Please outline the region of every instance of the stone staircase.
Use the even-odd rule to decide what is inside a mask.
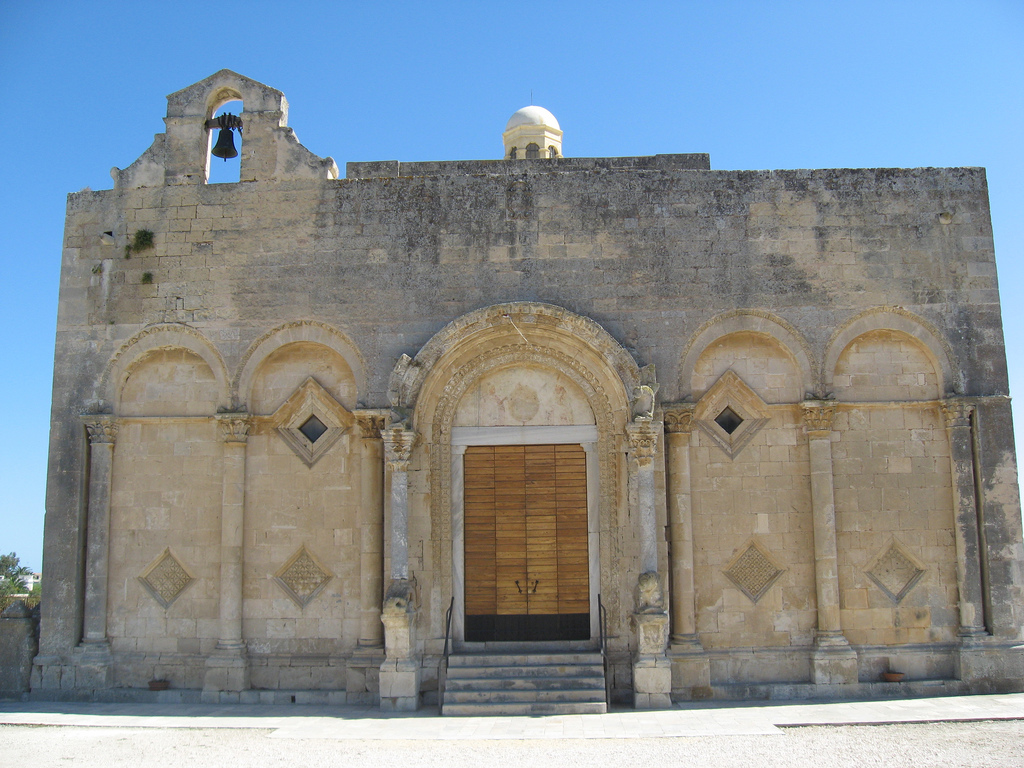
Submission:
[[[441,714],[450,716],[495,715],[586,714],[607,712],[603,661],[600,652],[579,653],[491,654],[462,654],[450,656]]]

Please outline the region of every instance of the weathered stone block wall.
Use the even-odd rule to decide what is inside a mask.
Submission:
[[[14,601],[0,616],[0,700],[7,698],[19,698],[29,691],[30,678],[33,660],[38,650],[38,617],[20,601]]]

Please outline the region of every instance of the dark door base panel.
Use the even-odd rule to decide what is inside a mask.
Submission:
[[[466,615],[465,640],[469,642],[492,642],[511,641],[518,642],[586,640],[590,639],[590,613],[572,614],[490,615]]]

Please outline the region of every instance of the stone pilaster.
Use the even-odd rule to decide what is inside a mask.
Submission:
[[[639,416],[626,427],[632,466],[635,462],[635,480],[637,491],[637,508],[635,517],[640,527],[640,574],[637,587],[636,610],[633,616],[633,624],[636,635],[636,651],[633,658],[633,678],[634,706],[638,709],[661,708],[671,706],[672,670],[666,651],[668,641],[669,619],[666,609],[658,567],[658,544],[654,478],[654,460],[662,427],[661,422]]]
[[[955,542],[957,558],[957,582],[959,597],[960,636],[968,643],[988,635],[985,624],[981,566],[981,547],[977,499],[976,472],[972,428],[973,405],[963,399],[953,398],[940,403],[945,422],[950,446]]]
[[[112,415],[89,415],[83,417],[90,444],[87,519],[87,528],[83,638],[76,656],[76,687],[94,689],[110,688],[113,684],[112,663],[107,630],[110,513],[112,468],[118,424]]]
[[[672,690],[689,699],[705,695],[710,685],[710,662],[698,637],[696,625],[694,570],[694,550],[691,497],[690,456],[689,445],[692,433],[694,404],[664,405],[664,418],[668,496],[667,500],[669,522],[670,606],[671,627],[669,655],[672,666]]]
[[[242,634],[243,567],[243,544],[245,509],[245,473],[247,440],[251,427],[251,419],[247,413],[229,413],[217,415],[223,447],[219,604],[219,639],[215,650],[207,660],[203,691],[204,700],[215,702],[220,700],[220,692],[236,693],[250,688],[250,676],[246,647]]]
[[[360,411],[355,414],[361,433],[361,447],[360,510],[358,520],[361,547],[360,574],[360,622],[359,647],[383,648],[383,631],[380,614],[383,598],[383,568],[384,480],[383,475],[384,459],[382,433],[385,423],[385,414],[376,412]]]
[[[815,564],[815,577],[818,623],[812,660],[812,681],[817,684],[852,684],[858,681],[858,668],[857,655],[843,635],[840,617],[840,595],[839,590],[831,436],[835,410],[833,401],[814,401],[803,402],[802,410],[808,436]]]
[[[416,650],[415,627],[416,611],[415,602],[415,582],[409,577],[408,536],[408,469],[416,434],[400,424],[383,430],[385,462],[391,481],[390,509],[391,519],[390,580],[381,617],[384,628],[385,659],[380,669],[380,700],[382,709],[408,711],[417,709],[419,705],[420,665]]]

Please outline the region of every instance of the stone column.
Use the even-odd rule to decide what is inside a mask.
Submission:
[[[835,413],[835,404],[830,401],[804,401],[802,408],[808,436],[815,564],[815,577],[818,625],[815,637],[815,649],[812,655],[812,681],[816,684],[852,684],[858,681],[857,654],[850,646],[842,632],[840,617],[840,599],[837,556],[833,470],[831,448],[832,427]]]
[[[231,413],[217,415],[223,446],[219,604],[220,637],[214,652],[207,658],[202,700],[213,703],[225,700],[222,692],[228,693],[227,700],[250,687],[250,676],[246,648],[242,635],[243,565],[246,444],[252,423],[248,414]]]
[[[974,406],[962,399],[949,399],[941,403],[950,445],[955,541],[957,560],[957,583],[959,595],[959,635],[968,643],[988,635],[985,625],[981,569],[981,553],[974,452],[971,420]]]
[[[112,468],[118,424],[111,415],[88,415],[83,418],[88,434],[90,446],[88,493],[83,639],[81,644],[76,673],[76,688],[110,688],[113,683],[110,647],[107,635],[107,621],[110,515]]]
[[[654,481],[654,460],[663,424],[650,418],[639,417],[627,425],[631,463],[637,490],[637,507],[635,516],[640,528],[640,574],[637,585],[636,610],[632,617],[636,636],[636,650],[633,660],[633,678],[634,706],[638,709],[663,708],[671,705],[671,665],[666,654],[668,635],[668,622],[660,576],[658,572],[657,533]]]
[[[408,711],[417,709],[419,704],[420,664],[416,651],[415,631],[415,581],[410,579],[408,559],[408,467],[416,434],[399,423],[383,432],[385,459],[391,482],[390,507],[391,520],[390,579],[381,617],[385,636],[385,659],[380,668],[380,700],[382,709]]]
[[[664,421],[666,436],[667,503],[669,522],[670,609],[671,627],[669,656],[672,664],[672,690],[691,698],[706,696],[710,686],[710,662],[697,635],[694,572],[694,547],[692,518],[689,444],[692,430],[693,404],[682,404],[674,406],[664,406]]]

